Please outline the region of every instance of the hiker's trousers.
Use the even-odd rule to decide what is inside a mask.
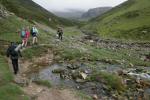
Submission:
[[[14,74],[17,74],[19,70],[18,65],[18,59],[12,59],[11,58],[14,71]]]
[[[61,40],[62,40],[63,36],[62,37],[63,33],[58,33],[59,36],[57,37]]]

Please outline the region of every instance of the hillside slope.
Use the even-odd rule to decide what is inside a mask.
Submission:
[[[128,1],[114,8],[103,15],[98,17],[91,20],[87,26],[85,26],[86,29],[90,29],[99,33],[101,37],[107,37],[111,38],[111,37],[128,39],[139,40],[150,40],[150,1],[148,0],[128,0]]]
[[[97,8],[89,9],[87,12],[82,15],[82,18],[87,19],[95,18],[95,17],[99,16],[108,11],[113,7],[99,7]]]
[[[32,22],[33,20],[38,22],[46,24],[52,27],[56,27],[58,25],[64,25],[68,26],[69,25],[73,25],[73,23],[65,19],[61,18],[58,17],[49,12],[37,4],[35,3],[31,0],[0,0],[0,3],[11,12],[15,13],[16,16],[17,14],[17,16]],[[51,19],[51,21],[48,20]]]

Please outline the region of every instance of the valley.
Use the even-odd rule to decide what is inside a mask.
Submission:
[[[134,0],[128,1],[100,16],[82,24],[79,22],[70,21],[56,16],[32,2],[31,0],[26,1],[18,0],[10,1],[12,0],[0,0],[0,7],[0,100],[149,100],[150,92],[150,43],[149,38],[150,34],[148,29],[149,25],[149,14],[144,14],[143,9],[148,12],[149,5],[147,0],[139,1],[141,0]],[[20,70],[18,75],[13,75],[12,66],[10,60],[6,56],[6,51],[11,42],[21,43],[21,39],[18,33],[19,29],[27,26],[31,27],[35,24],[40,32],[38,36],[39,42],[37,45],[32,45],[32,37],[29,38],[29,45],[25,48],[21,49],[22,55],[23,57],[19,59],[19,68]],[[57,27],[59,26],[63,27],[64,32],[62,41],[58,39],[57,32]],[[136,17],[129,12],[138,8],[141,3],[146,5],[138,11],[140,15]],[[130,23],[131,19],[129,18],[124,18],[123,14],[127,13],[132,17],[132,24]],[[28,9],[28,7],[17,5],[21,3],[30,4]],[[121,31],[117,34],[118,30],[121,30],[121,28],[126,29],[126,35]],[[27,18],[20,17],[24,14],[25,11]],[[33,20],[28,20],[32,14]],[[47,20],[52,17],[52,22]],[[118,21],[118,24],[114,24],[114,21]],[[139,20],[139,16],[144,18]],[[125,8],[129,6],[128,10],[123,8]],[[112,26],[108,28],[111,23]],[[133,29],[138,28],[137,31]],[[38,15],[41,14],[42,18]],[[131,6],[133,2],[134,6]],[[37,11],[37,13],[31,13]],[[129,26],[124,28],[123,26]],[[11,4],[11,8],[9,8]]]

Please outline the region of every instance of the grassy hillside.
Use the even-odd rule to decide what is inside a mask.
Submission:
[[[7,60],[2,56],[0,54],[0,100],[29,100],[29,98],[21,91],[20,87],[13,83],[13,75],[9,68]]]
[[[109,37],[109,38],[113,37],[118,38],[132,39],[137,40],[150,40],[150,1],[148,0],[128,0],[128,1],[114,8],[108,12],[103,15],[91,20],[87,26],[85,26],[86,29],[90,29],[89,28],[95,31],[101,35],[99,36],[105,37]]]
[[[11,12],[15,13],[18,16],[22,18],[32,22],[32,21],[36,21],[39,22],[44,23],[52,27],[56,27],[58,25],[67,25],[65,26],[73,25],[73,23],[65,19],[61,18],[58,17],[49,12],[37,4],[35,3],[31,0],[0,0],[0,4],[1,2],[7,9],[8,10]],[[49,21],[49,19],[50,18],[53,20]]]

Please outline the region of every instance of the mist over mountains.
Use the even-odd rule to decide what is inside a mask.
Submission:
[[[53,13],[57,16],[69,19],[80,19],[81,17],[86,11],[82,10],[72,9],[68,9],[65,11],[53,11]]]
[[[69,9],[65,11],[53,11],[54,14],[60,17],[66,18],[69,19],[86,20],[88,20],[101,15],[102,14],[110,10],[112,7],[99,7],[97,8],[92,8],[87,11],[83,10]]]

